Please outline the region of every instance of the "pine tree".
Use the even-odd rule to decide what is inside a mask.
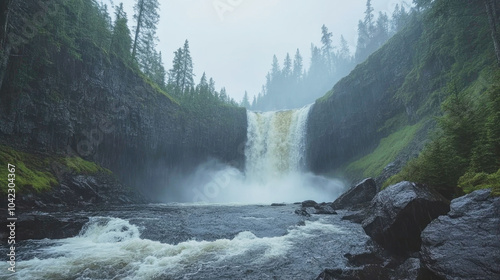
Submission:
[[[322,34],[321,41],[323,45],[322,46],[322,54],[326,61],[326,65],[329,72],[331,73],[332,71],[333,63],[332,54],[333,48],[332,43],[332,39],[331,39],[333,35],[331,32],[328,32],[328,28],[324,25],[322,27]]]
[[[209,85],[207,79],[206,74],[204,71],[200,80],[200,81],[196,88],[198,95],[205,97],[208,95],[208,89]]]
[[[472,101],[466,94],[458,91],[456,84],[453,82],[448,86],[449,96],[442,105],[442,109],[445,113],[445,115],[439,119],[439,124],[445,134],[449,136],[449,145],[455,149],[457,154],[462,158],[467,159],[470,157],[474,141],[478,133],[477,128],[478,128],[477,121]]]
[[[373,36],[373,38],[375,45],[374,49],[376,49],[383,45],[389,38],[389,19],[386,13],[379,12],[379,15],[377,19],[377,25],[376,23],[375,33]]]
[[[181,91],[182,67],[183,62],[181,61],[183,60],[182,49],[180,48],[174,52],[174,57],[172,63],[172,69],[169,70],[168,75],[168,86],[170,90],[173,94],[177,96],[181,96],[183,92]]]
[[[157,25],[159,21],[159,16],[158,12],[159,8],[159,4],[158,0],[137,0],[137,1],[134,7],[135,14],[134,15],[134,19],[136,20],[135,33],[132,50],[132,57],[138,61],[138,54],[142,54],[142,59],[147,59],[147,52],[149,52],[151,48],[154,48],[157,40],[156,33]]]
[[[216,97],[215,82],[213,78],[212,77],[209,79],[208,86],[208,93],[212,96]]]
[[[180,88],[181,92],[183,92],[188,88],[194,86],[194,85],[193,62],[191,57],[189,48],[189,44],[188,40],[186,40],[183,47],[182,52],[181,79],[180,84]]]
[[[110,51],[125,61],[129,61],[131,55],[130,51],[132,42],[130,35],[130,31],[128,27],[127,20],[127,16],[123,9],[123,3],[120,3],[120,5],[116,7],[115,14],[115,20],[111,42]]]
[[[290,77],[292,73],[292,61],[288,52],[284,61],[284,67],[283,65],[282,75],[286,78]]]
[[[225,103],[229,103],[229,99],[225,88],[224,86],[223,89],[222,87],[220,91],[219,98],[220,100]]]
[[[102,4],[97,4],[99,8],[99,10],[103,20],[104,26],[107,30],[112,30],[112,20],[110,14],[109,16],[108,8],[107,4],[106,4],[100,3]]]
[[[294,59],[293,66],[293,76],[296,82],[299,82],[302,76],[303,66],[303,59],[300,53],[299,49],[297,49]]]
[[[390,33],[394,34],[401,30],[407,22],[409,17],[409,15],[403,5],[399,6],[399,4],[396,4],[395,9],[392,15]]]
[[[278,78],[281,74],[281,72],[278,60],[275,54],[273,57],[273,59],[271,73],[271,78],[273,79]]]
[[[166,73],[165,69],[163,65],[162,56],[161,52],[157,53],[158,52],[154,51],[154,59],[152,63],[152,69],[150,78],[158,85],[162,88],[166,87],[165,86],[165,79]]]
[[[245,108],[249,109],[250,107],[249,99],[247,91],[245,91],[244,96],[241,103],[240,102],[240,106]]]
[[[152,34],[147,34],[148,39],[144,39],[141,45],[141,52],[138,52],[136,57],[139,64],[140,68],[145,75],[149,77],[153,76],[153,70],[155,62],[157,55],[157,53],[155,49],[155,45],[154,40],[149,36]]]
[[[364,23],[366,27],[369,37],[374,33],[375,29],[375,20],[373,12],[374,12],[374,9],[371,3],[371,0],[367,0],[366,6]]]
[[[189,42],[186,40],[183,47],[174,52],[174,58],[172,62],[172,69],[169,70],[168,75],[168,88],[173,91],[176,96],[182,96],[189,93],[189,90],[194,87],[194,83],[193,64],[189,49]]]
[[[339,78],[343,77],[348,74],[352,67],[352,55],[351,57],[349,46],[342,34],[340,40],[340,45],[339,50],[337,55],[338,61],[337,73],[338,77]]]
[[[351,58],[350,51],[348,43],[345,39],[343,35],[341,35],[340,40],[340,46],[339,50],[338,57],[344,61],[349,61]]]
[[[364,22],[360,20],[358,23],[358,37],[355,56],[356,62],[359,63],[363,62],[368,56],[368,46],[370,42],[370,37],[367,26]]]

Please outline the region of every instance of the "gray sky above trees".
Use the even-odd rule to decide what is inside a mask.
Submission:
[[[342,33],[346,39],[353,53],[355,48],[358,20],[364,18],[366,0],[164,0],[160,0],[160,21],[157,33],[160,40],[157,50],[162,52],[165,69],[170,69],[174,51],[183,45],[185,40],[189,39],[196,77],[194,83],[198,83],[204,71],[215,80],[217,91],[224,85],[229,95],[240,102],[246,89],[251,96],[258,94],[264,82],[266,73],[270,70],[273,54],[277,54],[281,67],[287,52],[293,55],[298,47],[300,50],[307,68],[310,56],[310,43],[320,45],[321,27],[324,23],[333,34],[334,45],[338,45]],[[395,6],[400,0],[372,0],[376,15],[380,10],[391,16]],[[123,0],[130,26],[134,26],[133,15],[133,6],[136,0]],[[117,6],[121,1],[113,0]]]

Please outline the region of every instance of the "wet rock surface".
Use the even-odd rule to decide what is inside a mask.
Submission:
[[[362,223],[365,233],[370,236],[373,243],[365,253],[350,253],[343,255],[348,264],[342,268],[326,269],[315,279],[319,280],[346,279],[385,279],[397,280],[401,279],[410,280],[442,280],[442,278],[436,275],[424,266],[420,258],[420,232],[431,220],[449,211],[449,202],[439,194],[423,185],[409,182],[402,182],[386,189],[375,195],[369,207],[361,207],[367,203],[362,203],[350,210],[339,210],[340,219],[356,223]],[[350,197],[361,197],[361,194],[355,194],[351,192],[365,192],[364,188],[358,185],[369,182],[371,188],[375,188],[373,183],[366,180],[348,191]],[[345,194],[340,202],[348,204],[347,200],[341,201],[349,196]]]
[[[333,209],[346,209],[353,210],[360,209],[364,208],[369,205],[371,201],[377,192],[376,182],[371,178],[367,178],[362,181],[351,188],[334,201],[332,205]]]
[[[271,206],[275,207],[286,206],[286,203],[272,203]]]
[[[213,157],[241,169],[244,163],[243,148],[246,141],[247,124],[246,109],[222,106],[200,113],[188,110],[173,99],[156,90],[135,71],[123,65],[120,59],[97,55],[90,65],[63,52],[49,58],[55,67],[40,65],[37,77],[22,94],[16,94],[14,81],[5,79],[1,89],[3,97],[0,112],[0,144],[25,152],[62,156],[77,156],[96,163],[111,170],[125,185],[146,191],[152,199],[162,194],[170,172],[189,172],[192,167]],[[15,64],[15,57],[10,57],[9,64]],[[65,69],[81,69],[76,72]],[[37,49],[35,45],[28,47]]]
[[[68,210],[77,207],[107,205],[120,205],[146,203],[150,201],[135,190],[121,184],[111,173],[103,172],[87,175],[77,174],[64,174],[60,179],[60,185],[53,187],[50,191],[40,192],[33,191],[19,196],[19,200],[18,207],[22,209],[34,209],[39,210],[60,208]]]
[[[353,211],[355,212],[350,212],[342,216],[343,221],[344,220],[347,220],[352,222],[361,224],[366,218],[368,215],[368,211],[365,209],[361,209],[363,210]]]
[[[312,200],[308,200],[304,201],[301,203],[302,207],[314,207],[318,205],[318,203]]]
[[[323,215],[336,215],[337,213],[333,207],[332,208],[332,203],[325,203],[327,202],[318,203],[314,201],[310,200],[308,200],[301,203],[301,208],[295,210],[294,213],[300,216],[310,217],[312,214]]]
[[[420,233],[431,221],[440,215],[446,214],[449,210],[449,202],[437,192],[423,185],[410,182],[400,182],[400,183],[390,186],[377,194],[374,198],[368,211],[369,215],[363,222],[362,225],[366,233],[376,242],[386,249],[396,254],[404,255],[410,252],[419,250],[421,244]]]
[[[332,204],[330,203],[321,203],[315,206],[314,205],[315,212],[314,210],[314,214],[327,215],[333,215],[337,214],[337,213],[332,206]]]
[[[424,265],[436,275],[446,279],[500,279],[500,197],[490,197],[490,190],[480,190],[451,201],[451,210],[447,215],[439,217],[428,225],[422,233],[422,243],[421,254]]]

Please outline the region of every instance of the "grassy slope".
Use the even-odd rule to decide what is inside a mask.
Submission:
[[[347,165],[345,172],[351,176],[356,177],[376,177],[380,175],[385,166],[394,161],[399,153],[407,146],[408,146],[416,134],[422,127],[423,123],[421,122],[414,125],[406,125],[390,135],[382,139],[376,149],[371,153]]]

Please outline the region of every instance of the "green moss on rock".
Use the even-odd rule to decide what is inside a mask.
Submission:
[[[7,169],[8,163],[15,166],[15,175],[16,192],[23,192],[31,188],[38,192],[47,191],[60,183],[52,167],[54,163],[58,164],[63,167],[63,172],[69,172],[79,174],[92,174],[102,172],[110,173],[112,172],[101,167],[95,163],[85,160],[79,157],[57,157],[34,154],[18,151],[10,147],[0,145],[0,181],[6,182],[0,185],[0,192],[6,193],[8,188],[8,176],[9,172]]]
[[[110,173],[112,172],[108,170],[101,167],[95,163],[93,162],[87,161],[79,157],[65,157],[67,158],[63,158],[63,161],[64,165],[71,169],[73,171],[77,173],[81,173],[90,174],[101,172],[106,172]]]
[[[8,187],[7,184],[8,172],[7,167],[9,163],[15,166],[15,175],[16,192],[20,192],[25,191],[27,187],[31,187],[38,192],[48,190],[53,186],[59,184],[56,178],[50,170],[50,159],[40,156],[17,151],[7,146],[0,146],[0,180],[1,180],[7,183],[1,185],[1,192],[7,192]]]

